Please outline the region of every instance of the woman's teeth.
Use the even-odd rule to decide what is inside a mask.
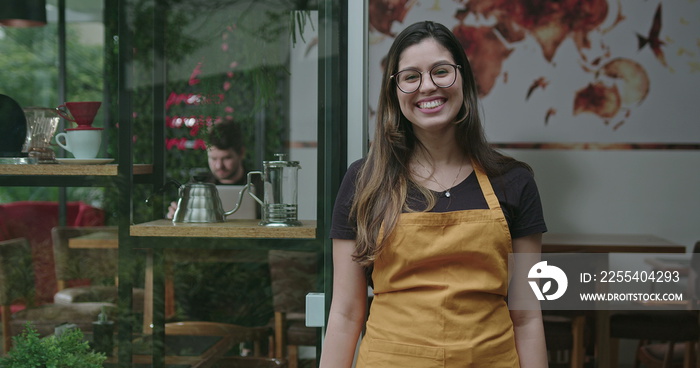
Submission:
[[[424,102],[418,104],[419,108],[424,109],[430,109],[435,108],[444,104],[444,101],[442,100],[432,100],[434,101]]]

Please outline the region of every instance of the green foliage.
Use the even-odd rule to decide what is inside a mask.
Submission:
[[[58,192],[56,188],[40,187],[0,187],[0,203],[7,203],[19,201],[38,201],[57,200],[58,196]]]
[[[177,301],[179,319],[191,320],[215,321],[247,326],[259,326],[266,325],[273,317],[272,295],[269,268],[267,263],[245,263],[237,262],[229,263],[225,262],[219,263],[180,263],[176,265],[174,284]]]
[[[0,360],[0,368],[31,368],[35,367],[58,368],[101,368],[106,358],[105,354],[95,352],[91,349],[82,332],[78,329],[69,330],[58,337],[52,336],[40,338],[36,329],[28,322],[22,334],[13,338],[14,346],[5,357]]]
[[[5,27],[0,30],[0,92],[13,98],[23,107],[35,106],[46,107],[55,107],[64,101],[58,101],[58,35],[56,25],[52,23],[44,27],[19,28]],[[103,48],[99,45],[80,43],[79,30],[69,25],[66,30],[67,61],[66,66],[68,99],[73,101],[102,100],[103,78],[102,56]],[[58,189],[51,187],[0,187],[0,204],[18,201],[58,201]],[[98,188],[76,188],[68,190],[68,201],[79,200],[96,206],[101,203],[102,190]],[[95,126],[102,126],[102,118],[98,115]],[[59,154],[62,149],[54,146],[55,153]],[[70,121],[66,127],[71,127]]]
[[[58,101],[58,32],[54,24],[45,27],[21,28],[4,27],[2,31],[4,37],[0,38],[0,79],[4,82],[0,86],[0,92],[13,98],[23,107],[34,106],[55,107],[65,101]],[[67,72],[67,88],[68,99],[73,101],[102,100],[103,71],[102,66],[102,46],[81,43],[78,29],[67,27]]]
[[[314,30],[316,29],[311,20],[311,15],[310,11],[306,10],[301,10],[299,11],[293,11],[289,12],[289,31],[291,40],[293,46],[296,46],[297,38],[297,32],[303,42],[307,42],[306,41],[303,34],[307,22],[309,22]]]
[[[56,62],[57,48],[57,33],[54,27],[17,28],[5,27],[1,29],[4,37],[0,38],[0,78],[3,82],[0,86],[0,92],[13,98],[22,106],[57,106],[57,85],[58,71]]]

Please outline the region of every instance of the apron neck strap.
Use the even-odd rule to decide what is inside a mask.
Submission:
[[[472,166],[476,175],[482,191],[484,195],[486,201],[490,209],[500,208],[500,204],[489,179],[480,166],[472,163]]]

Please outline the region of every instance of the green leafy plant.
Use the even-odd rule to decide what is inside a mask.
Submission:
[[[84,340],[84,334],[78,329],[72,329],[58,336],[40,337],[38,331],[28,322],[22,334],[13,338],[14,346],[0,361],[0,367],[7,368],[101,368],[106,356],[91,349],[88,342]]]

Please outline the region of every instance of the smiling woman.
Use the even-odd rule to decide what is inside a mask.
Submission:
[[[375,139],[366,158],[352,164],[341,185],[335,205],[332,224],[334,279],[332,304],[320,367],[351,367],[359,333],[366,328],[355,367],[463,367],[482,366],[506,368],[547,366],[542,317],[539,311],[509,310],[505,298],[531,295],[523,288],[508,291],[507,260],[509,253],[531,253],[539,257],[542,233],[546,231],[538,192],[528,165],[494,151],[486,141],[477,108],[477,88],[469,61],[456,37],[442,24],[424,21],[409,26],[396,37],[387,55],[378,106]],[[365,326],[367,280],[373,288],[374,296]]]
[[[458,112],[463,109],[464,101],[462,86],[462,79],[456,71],[462,66],[456,63],[449,50],[433,39],[426,39],[403,51],[398,66],[399,72],[395,73],[396,88],[403,93],[396,94],[404,117],[412,122],[414,131],[420,141],[426,143],[428,138],[425,134],[445,134],[454,137],[454,131],[458,122]]]

